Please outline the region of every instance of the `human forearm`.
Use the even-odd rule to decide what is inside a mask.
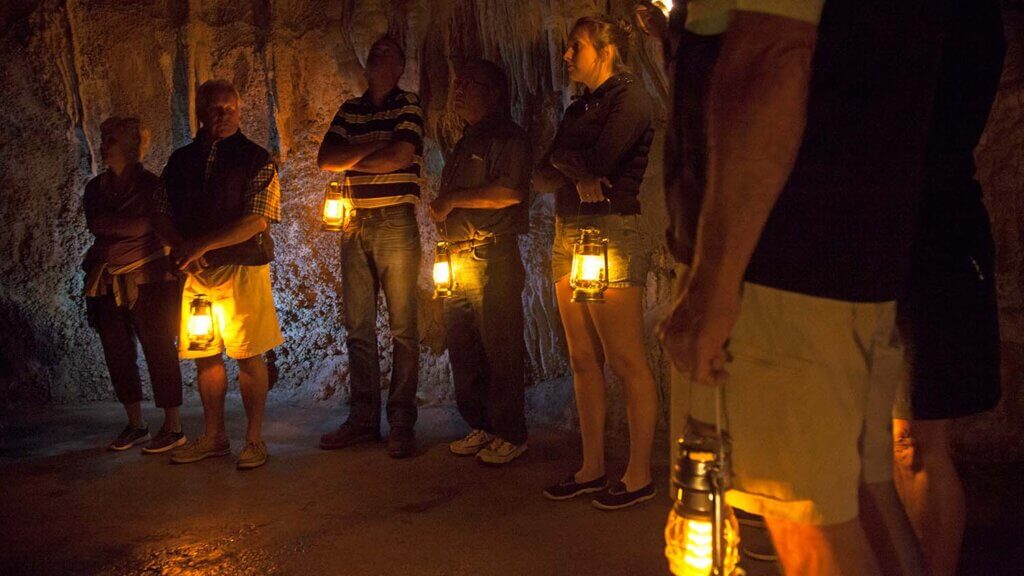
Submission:
[[[241,217],[222,228],[200,238],[203,245],[208,251],[235,245],[246,241],[261,232],[265,231],[268,227],[267,219],[260,215],[248,214]]]
[[[129,217],[106,214],[102,214],[89,219],[88,226],[90,231],[95,235],[110,238],[127,238],[140,236],[153,231],[150,218],[145,216]]]
[[[488,184],[481,187],[450,191],[446,195],[453,208],[490,209],[499,209],[521,203],[524,195],[522,191],[495,184]]]
[[[388,144],[387,142],[371,142],[359,144],[342,144],[325,140],[318,154],[317,162],[320,169],[335,172],[345,171],[351,169],[366,157],[376,152]]]
[[[375,174],[389,173],[405,167],[413,162],[414,148],[412,144],[402,141],[384,142],[378,149],[363,157],[351,167],[357,170]]]
[[[235,245],[245,241],[268,228],[268,219],[262,215],[248,214],[241,217],[220,229],[208,234],[184,240],[174,246],[172,253],[175,261],[181,270],[190,270],[198,266],[205,266],[205,254],[213,250]]]
[[[817,34],[815,25],[782,17],[740,11],[735,13],[713,76],[710,94],[708,141],[709,153],[708,184],[698,228],[694,275],[727,290],[738,289],[763,228],[793,167],[804,131],[811,61]]]

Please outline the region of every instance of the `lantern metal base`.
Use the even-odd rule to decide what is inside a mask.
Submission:
[[[571,298],[571,302],[578,303],[604,303],[603,292],[594,293],[592,292],[580,290],[574,290]]]
[[[442,298],[440,299],[449,298],[454,295],[454,290],[450,289],[435,289],[433,296],[434,299]]]
[[[341,232],[344,228],[342,224],[331,224],[323,223],[320,230],[327,232]]]

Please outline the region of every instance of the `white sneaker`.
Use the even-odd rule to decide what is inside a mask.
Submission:
[[[495,437],[487,447],[480,450],[476,455],[477,458],[480,462],[491,465],[502,465],[510,462],[526,452],[528,446],[525,442],[519,445],[515,445],[500,438]]]
[[[461,456],[471,456],[476,454],[494,440],[495,436],[483,430],[475,429],[463,438],[450,443],[449,448],[453,454]]]

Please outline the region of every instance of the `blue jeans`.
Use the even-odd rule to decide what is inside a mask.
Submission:
[[[472,428],[484,430],[514,444],[520,444],[528,440],[524,413],[525,353],[522,295],[525,277],[517,243],[513,237],[508,241],[454,254],[453,263],[457,285],[454,296],[444,302],[448,348],[458,408],[461,416]]]
[[[416,396],[418,377],[419,339],[417,321],[417,284],[421,254],[421,245],[414,208],[406,203],[377,209],[359,210],[343,231],[341,247],[342,289],[346,311],[347,342],[351,371],[350,422],[356,425],[378,429],[381,417],[380,369],[376,327],[378,293],[382,287],[386,299],[393,345],[392,374],[387,406],[388,420],[391,426],[413,427],[417,419]]]

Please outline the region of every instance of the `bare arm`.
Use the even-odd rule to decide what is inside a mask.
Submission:
[[[739,313],[740,291],[745,271],[763,228],[794,165],[804,131],[812,58],[818,33],[814,24],[762,13],[736,11],[713,74],[710,94],[708,142],[709,152],[708,184],[698,226],[696,252],[687,287],[662,328],[662,337],[676,366],[691,373],[698,382],[714,383],[714,373],[724,369],[723,347]]]
[[[129,238],[143,235],[153,230],[149,216],[119,216],[111,214],[98,214],[88,219],[88,228],[95,235],[110,238]]]
[[[173,253],[176,262],[182,271],[192,267],[194,263],[199,262],[207,252],[241,243],[266,230],[270,224],[265,216],[254,214],[245,214],[222,228],[216,231],[206,235],[186,240],[175,246]]]
[[[352,168],[364,172],[379,174],[389,173],[410,165],[413,161],[415,150],[414,144],[404,141],[394,141],[384,143],[378,148],[355,163]]]
[[[443,221],[454,208],[499,209],[522,203],[526,198],[526,191],[510,188],[497,184],[489,184],[478,188],[473,188],[451,191],[435,199],[430,205],[429,209],[432,219],[438,222]]]
[[[373,142],[358,144],[350,144],[342,137],[330,131],[325,137],[318,152],[317,163],[320,169],[335,172],[341,172],[351,169],[365,158],[386,146],[388,142]]]

